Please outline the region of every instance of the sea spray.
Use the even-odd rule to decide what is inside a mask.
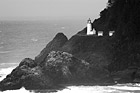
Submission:
[[[9,90],[1,92],[0,93],[35,93],[27,90],[23,87],[24,88],[22,88],[18,90]]]
[[[12,66],[14,67],[4,68],[0,69],[0,77],[1,75],[0,80],[1,82],[6,76],[12,72],[12,70],[17,66]],[[35,93],[31,91],[26,90],[24,87],[18,90],[10,90],[4,91],[0,91],[0,93]]]
[[[139,90],[140,86],[139,84],[133,84],[129,83],[131,84],[119,84],[112,86],[69,86],[66,88],[57,92],[58,93],[140,93],[140,88]]]
[[[7,75],[11,73],[11,71],[16,67],[14,66],[15,67],[4,68],[0,69],[0,74],[1,78],[0,76],[0,81],[2,81],[6,76]]]

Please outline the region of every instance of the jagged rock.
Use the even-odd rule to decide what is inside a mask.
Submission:
[[[53,83],[51,78],[44,75],[44,73],[42,73],[42,69],[40,67],[36,67],[32,69],[26,69],[25,72],[28,72],[27,75],[21,77],[22,85],[24,87],[27,89],[44,89],[51,88],[53,84],[51,83]]]
[[[54,81],[58,83],[58,82],[60,83],[65,82],[66,84],[66,81],[70,83],[73,82],[81,82],[81,83],[86,81],[90,82],[94,82],[94,81],[98,82],[98,81],[94,79],[97,78],[97,76],[99,81],[104,78],[109,74],[108,71],[103,68],[93,67],[94,63],[89,63],[83,60],[78,59],[73,56],[73,55],[66,52],[58,51],[52,51],[47,57],[45,61],[42,64],[42,66],[46,74],[50,74],[47,76],[50,76]],[[101,77],[98,77],[99,75]],[[56,78],[57,76],[57,80]]]
[[[27,89],[37,89],[48,88],[52,85],[51,80],[50,78],[46,78],[42,72],[41,68],[39,66],[35,66],[34,61],[32,59],[26,58],[20,63],[20,65],[13,70],[10,74],[6,76],[6,78],[0,82],[0,89],[1,91],[14,89],[18,89],[22,87],[25,87]]]
[[[72,57],[74,57],[70,54],[65,52],[57,51],[52,51],[52,53],[51,51],[45,60],[41,65],[41,66],[43,69],[44,73],[45,73],[50,77],[52,78],[55,83],[62,82],[63,79],[65,82],[65,79],[70,77],[71,76],[71,72],[69,70],[69,66],[71,66],[73,62]]]
[[[39,55],[35,57],[35,62],[38,64],[43,61],[44,61],[45,57],[47,57],[48,53],[53,50],[59,50],[68,40],[66,36],[62,33],[58,33],[54,38],[53,40],[49,42],[45,48],[43,49]]]
[[[23,66],[24,65],[25,65],[32,68],[38,65],[34,62],[35,61],[29,58],[26,58],[20,62],[19,67]]]
[[[112,59],[113,50],[112,43],[113,42],[112,38],[108,37],[104,36],[106,37],[90,36],[82,36],[78,34],[77,34],[73,36],[63,45],[62,50],[63,51],[65,51],[72,54],[78,58],[81,59],[86,60],[88,62],[92,62],[96,64],[104,65],[105,67],[105,64],[107,69],[109,63],[111,63]]]
[[[77,83],[89,83],[93,82],[96,83],[103,82],[107,81],[103,79],[108,78],[109,72],[104,68],[98,66],[100,65],[92,66],[94,65],[94,61],[92,64],[92,62],[90,63],[83,60],[81,60],[75,57],[71,54],[66,52],[60,51],[51,51],[45,59],[46,60],[42,61],[39,65],[34,66],[34,60],[27,58],[26,58],[21,62],[19,66],[14,69],[4,80],[0,82],[0,90],[14,89],[18,89],[22,87],[24,87],[27,89],[45,89],[52,88],[57,85],[61,84],[65,84],[69,83],[71,84],[76,82]]]

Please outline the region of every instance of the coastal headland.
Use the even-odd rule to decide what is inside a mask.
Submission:
[[[66,84],[74,85],[83,84],[103,85],[107,85],[119,83],[131,83],[140,82],[140,69],[139,71],[140,63],[140,25],[139,27],[140,21],[140,16],[139,12],[140,8],[140,0],[108,0],[108,6],[100,13],[100,17],[92,22],[93,29],[94,27],[96,31],[104,31],[105,35],[101,37],[95,35],[87,36],[85,35],[87,27],[85,28],[74,35],[69,39],[62,33],[57,33],[53,40],[49,42],[46,46],[40,53],[40,54],[35,57],[35,59],[27,58],[23,59],[17,67],[8,75],[0,83],[0,91],[9,90],[19,89],[24,86],[27,89],[50,89],[59,87],[61,85],[68,85]],[[115,31],[115,34],[111,37],[105,34],[111,31]]]

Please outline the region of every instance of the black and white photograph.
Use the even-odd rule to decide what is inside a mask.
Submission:
[[[0,93],[140,93],[140,0],[0,0]]]

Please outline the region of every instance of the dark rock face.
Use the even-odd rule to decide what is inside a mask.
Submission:
[[[102,61],[104,62],[101,62],[107,64],[110,63],[112,56],[113,51],[112,53],[113,47],[112,42],[113,42],[112,38],[108,37],[104,37],[92,36],[81,36],[77,34],[76,34],[65,43],[62,48],[62,51],[65,51],[72,54],[78,58],[81,59],[86,60],[88,62],[94,62],[98,64]]]
[[[104,33],[108,33],[108,31],[115,31],[115,35],[113,37],[113,42],[110,42],[111,45],[112,43],[112,53],[110,53],[112,61],[111,60],[108,66],[108,70],[112,73],[119,77],[121,79],[117,82],[133,82],[133,80],[138,81],[138,77],[136,76],[139,76],[138,72],[132,72],[136,69],[129,70],[129,68],[134,67],[135,67],[138,69],[140,66],[140,61],[139,63],[140,55],[140,25],[139,27],[140,21],[140,14],[138,13],[140,10],[140,0],[108,0],[108,6],[104,10],[100,12],[100,18],[96,19],[93,23],[93,27],[98,31],[104,31]],[[132,75],[135,74],[136,73],[136,75]]]
[[[35,63],[36,61],[37,63],[38,64],[43,61],[44,61],[44,59],[48,54],[49,52],[53,50],[57,50],[61,48],[68,40],[66,36],[62,33],[58,33],[54,38],[54,39],[47,44],[47,45],[35,59]]]
[[[134,79],[136,78],[135,74],[132,74],[136,72],[136,70],[132,69],[126,69],[122,71],[119,71],[112,73],[112,77],[115,78],[113,79],[119,83],[134,83]]]
[[[102,79],[97,76],[97,74],[95,76],[96,71],[100,72],[100,73],[102,77],[103,78],[107,77],[108,73],[109,74],[106,70],[102,68],[92,66],[94,65],[94,64],[86,62],[86,61],[75,58],[73,55],[66,52],[58,51],[54,51],[50,52],[45,61],[45,62],[42,63],[43,71],[45,71],[46,74],[54,80],[54,82],[58,84],[59,83],[64,83],[68,82],[66,83],[77,82],[81,82],[81,83],[86,81],[91,82],[96,82],[94,81],[99,82],[96,80],[94,80],[98,77],[99,80],[100,80]]]
[[[100,18],[96,19],[93,23],[93,27],[97,30],[101,30],[105,32],[106,33],[109,31],[113,30],[115,31],[115,35],[114,39],[115,39],[113,47],[114,47],[113,54],[113,60],[111,64],[109,66],[109,70],[112,71],[118,71],[127,69],[132,66],[137,66],[138,69],[140,66],[140,61],[139,63],[140,55],[139,57],[140,53],[140,25],[139,27],[140,21],[140,12],[139,14],[140,8],[140,0],[108,0],[108,5],[100,14]]]
[[[34,62],[35,61],[29,58],[26,58],[20,62],[19,67],[20,67],[24,65],[32,68],[38,65]]]
[[[22,87],[23,86],[27,89],[37,89],[47,88],[52,85],[51,84],[51,83],[48,82],[52,81],[48,78],[44,77],[44,73],[43,75],[41,68],[38,66],[36,64],[32,59],[26,58],[20,63],[20,65],[14,69],[11,73],[12,74],[7,75],[7,76],[4,80],[0,82],[0,90],[4,91],[5,90],[18,89]],[[49,85],[46,85],[47,84]]]
[[[93,63],[86,62],[86,61],[75,58],[73,55],[66,52],[58,51],[51,51],[45,59],[45,61],[43,61],[39,64],[41,65],[36,65],[36,61],[35,63],[32,59],[27,58],[22,61],[19,66],[14,69],[4,80],[0,82],[0,90],[5,91],[3,90],[12,89],[18,89],[22,87],[24,87],[27,89],[45,89],[52,88],[57,85],[61,84],[65,84],[70,83],[68,84],[77,83],[83,83],[87,82],[91,83],[92,82],[97,83],[104,82],[108,82],[106,78],[109,78],[109,72],[104,68],[98,66],[100,65],[95,65],[93,61]],[[99,74],[96,73],[98,72]]]

